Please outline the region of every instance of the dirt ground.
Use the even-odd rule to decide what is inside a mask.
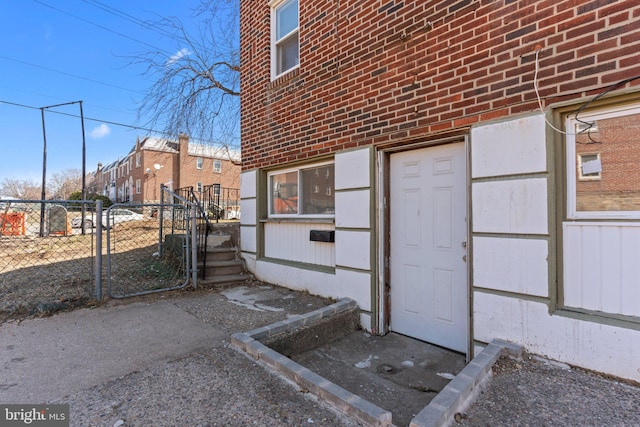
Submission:
[[[95,296],[96,240],[94,228],[83,236],[77,228],[69,235],[40,237],[32,234],[24,236],[0,236],[0,322],[8,320],[47,314],[76,307],[96,304]],[[104,256],[102,266],[102,278],[103,294],[108,294],[109,277],[113,293],[119,295],[176,286],[184,282],[184,275],[179,260],[169,257],[161,257],[158,253],[159,228],[157,219],[150,219],[118,224],[102,236],[102,253],[106,255],[108,249],[111,255],[110,262]],[[163,234],[180,231],[171,229],[170,223],[166,223]]]

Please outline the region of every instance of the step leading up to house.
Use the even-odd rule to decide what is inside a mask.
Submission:
[[[207,240],[206,259],[206,264],[204,260],[204,255],[199,255],[198,263],[199,277],[198,284],[202,286],[225,286],[244,281],[251,278],[250,274],[246,272],[242,261],[238,256],[238,249],[234,246],[230,235],[225,233],[215,233],[209,235]],[[201,274],[203,267],[205,270],[205,278],[203,279]]]

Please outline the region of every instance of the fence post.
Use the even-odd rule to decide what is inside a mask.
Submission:
[[[157,218],[159,222],[159,231],[158,250],[158,254],[162,256],[163,248],[163,225],[164,207],[164,203],[165,185],[161,183],[160,186],[160,204],[158,212]]]
[[[96,251],[95,274],[95,289],[96,299],[100,301],[102,298],[102,230],[102,212],[103,204],[102,200],[98,199],[95,206],[95,220],[96,230],[94,236],[96,240]],[[84,214],[83,216],[83,231],[84,229]]]
[[[191,221],[191,253],[192,285],[194,289],[197,289],[197,234],[196,211],[195,207],[191,204],[191,211],[190,215]]]

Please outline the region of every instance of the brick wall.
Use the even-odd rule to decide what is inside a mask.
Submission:
[[[487,120],[535,110],[538,106],[534,90],[535,50],[539,49],[539,87],[544,105],[597,94],[609,85],[640,74],[640,3],[629,0],[495,0],[403,1],[389,0],[300,0],[300,67],[272,82],[270,78],[270,10],[267,1],[241,1],[241,106],[243,170],[310,158],[348,148],[372,144],[401,143],[421,136],[451,131]],[[639,87],[640,79],[625,85]]]

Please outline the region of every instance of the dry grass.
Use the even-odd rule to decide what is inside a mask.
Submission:
[[[7,319],[46,314],[78,306],[96,303],[94,282],[96,263],[95,253],[96,243],[94,234],[81,235],[76,229],[73,235],[60,237],[0,236],[0,322]],[[104,233],[102,253],[106,255],[108,242],[111,255],[110,273],[112,292],[119,296],[148,290],[171,287],[182,282],[184,275],[175,258],[158,256],[158,221],[153,218],[140,221],[117,224],[111,229],[109,241]],[[107,294],[107,258],[103,257],[103,294]],[[166,223],[164,235],[171,233],[170,223]]]

